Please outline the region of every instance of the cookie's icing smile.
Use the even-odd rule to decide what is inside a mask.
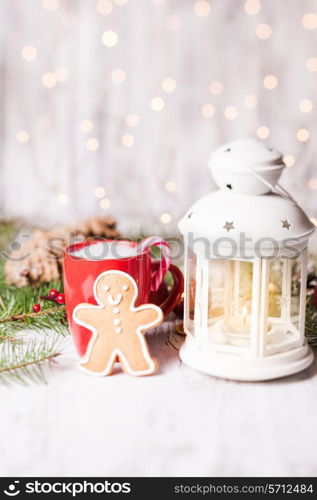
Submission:
[[[114,297],[113,299],[113,296],[111,295],[108,296],[108,300],[109,304],[115,306],[115,305],[119,305],[123,297],[122,294],[118,294],[115,299]]]

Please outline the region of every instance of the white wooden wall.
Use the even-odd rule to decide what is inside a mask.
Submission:
[[[1,108],[1,207],[6,215],[21,215],[41,224],[68,221],[97,213],[111,213],[118,218],[123,231],[175,231],[177,221],[192,202],[214,186],[205,165],[210,151],[224,141],[255,134],[259,126],[269,127],[267,142],[296,159],[295,165],[288,168],[283,179],[286,186],[309,212],[312,217],[317,217],[316,190],[308,188],[307,181],[317,178],[316,163],[317,72],[307,70],[307,59],[317,56],[317,29],[306,29],[301,22],[306,13],[317,13],[316,0],[260,0],[248,0],[247,10],[262,6],[256,15],[247,14],[244,0],[210,0],[210,12],[206,1],[180,0],[60,0],[2,0],[0,20]],[[49,88],[41,83],[44,73],[53,73],[52,84],[57,67],[66,70],[69,78]],[[110,29],[118,34],[118,44],[109,48],[102,43],[102,34]],[[93,190],[99,186],[104,187],[111,207],[103,209]],[[257,25],[267,23],[272,29],[271,37],[263,41],[256,36]],[[20,51],[30,44],[38,51],[34,61],[25,61]],[[262,79],[267,75],[275,75],[279,83],[274,90],[265,89]],[[210,81],[222,81],[224,91],[220,96],[209,93]],[[168,76],[176,81],[176,89],[169,93],[161,88],[162,81]],[[150,103],[154,97],[164,98],[165,106],[161,112],[152,111]],[[313,104],[312,112],[304,113],[298,108],[301,99],[310,99]],[[125,72],[125,80],[121,83],[113,82],[111,74],[117,67]],[[200,113],[203,104],[211,104],[215,109],[214,117],[206,118]],[[139,125],[129,128],[125,119],[130,112],[139,115]],[[298,129],[308,129],[311,137],[307,142],[300,142],[296,136]],[[234,106],[238,113],[235,119],[227,119],[224,113],[227,106]],[[83,120],[92,120],[94,129],[87,134],[79,126]],[[96,138],[100,147],[95,151],[87,151],[86,140]],[[257,106],[247,108],[244,101],[249,94],[257,96]],[[121,144],[124,134],[133,134],[134,143],[130,148]],[[171,192],[166,190],[165,181],[174,181],[177,190]],[[164,224],[159,219],[164,212],[172,216],[171,222]],[[316,18],[306,18],[306,25],[317,26]]]

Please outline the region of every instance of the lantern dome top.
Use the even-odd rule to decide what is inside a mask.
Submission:
[[[261,243],[261,247],[270,248],[287,244],[287,240],[292,239],[292,247],[302,247],[303,243],[307,242],[309,236],[315,229],[313,224],[304,212],[285,190],[277,184],[278,180],[285,165],[282,160],[282,156],[274,150],[266,148],[263,144],[253,140],[235,141],[224,146],[211,155],[209,166],[220,189],[205,196],[194,204],[179,223],[179,228],[184,235],[191,234],[192,239],[205,238],[213,243],[217,241],[217,247],[254,248]],[[232,162],[228,160],[226,155],[232,153]],[[247,145],[250,146],[247,154]],[[229,147],[230,151],[226,152]]]
[[[240,193],[254,195],[267,193],[271,190],[271,186],[277,183],[285,166],[281,153],[252,138],[239,140],[228,143],[214,151],[211,155],[208,164],[215,181],[220,189],[229,190]]]

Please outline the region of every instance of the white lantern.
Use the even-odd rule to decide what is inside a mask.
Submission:
[[[314,229],[314,225],[294,200],[278,183],[281,174],[285,166],[281,154],[252,139],[231,142],[211,154],[209,166],[216,182],[220,189],[207,195],[194,204],[180,222],[179,226],[184,236],[186,253],[185,258],[185,309],[184,326],[187,336],[180,352],[181,361],[193,368],[206,373],[232,379],[256,381],[277,378],[301,371],[310,365],[313,359],[313,354],[305,339],[305,320],[307,253],[308,239]]]

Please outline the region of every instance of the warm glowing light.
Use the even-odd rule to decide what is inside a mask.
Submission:
[[[211,9],[210,7],[210,3],[206,0],[199,0],[197,1],[196,1],[193,8],[196,15],[200,17],[205,17],[209,15]]]
[[[83,132],[87,133],[92,131],[94,126],[93,127],[93,122],[90,120],[84,120],[80,123],[80,127]]]
[[[181,22],[178,16],[174,15],[169,15],[171,16],[167,16],[166,19],[165,24],[167,29],[171,31],[176,31],[180,28],[181,24]]]
[[[104,45],[110,48],[116,46],[118,42],[118,35],[115,31],[109,30],[107,31],[105,31],[102,36],[102,41]]]
[[[261,139],[264,139],[268,137],[270,133],[270,131],[268,127],[264,126],[260,126],[259,128],[258,126],[257,133],[256,131],[258,137]]]
[[[212,81],[209,86],[209,92],[213,95],[221,95],[223,92],[223,85],[221,81]]]
[[[166,181],[165,186],[166,191],[170,192],[174,192],[176,189],[176,185],[174,181],[168,180],[170,181]]]
[[[99,141],[95,138],[89,138],[86,142],[86,146],[87,150],[92,151],[96,151],[99,147]]]
[[[305,14],[302,19],[302,24],[304,28],[309,30],[317,28],[317,15],[313,13],[307,13],[309,14]]]
[[[300,101],[299,106],[300,111],[304,113],[308,113],[311,112],[312,108],[313,108],[313,104],[311,100],[307,99],[304,99]]]
[[[317,57],[311,57],[307,59],[306,63],[306,67],[308,71],[312,72],[316,72],[317,70]]]
[[[256,107],[257,103],[257,97],[254,95],[249,95],[245,97],[244,102],[245,106],[248,108],[252,108]]]
[[[165,104],[164,100],[160,97],[154,97],[151,101],[150,105],[152,110],[157,112],[163,110]]]
[[[161,85],[163,90],[166,92],[171,93],[172,91],[173,93],[176,88],[176,81],[172,78],[168,77],[163,80]]]
[[[315,189],[313,190],[317,189],[317,178],[314,178],[310,179],[307,183],[307,184],[310,189]]]
[[[152,0],[152,3],[157,6],[161,6],[165,4],[166,2],[166,0]]]
[[[265,40],[271,37],[272,33],[272,29],[270,25],[266,24],[259,24],[256,29],[256,35],[259,39],[264,40]]]
[[[169,223],[169,221],[170,223],[172,218],[171,215],[168,213],[163,213],[160,217],[161,222],[165,224]]]
[[[224,111],[224,115],[227,119],[231,120],[236,118],[238,114],[238,111],[236,107],[234,106],[227,106]]]
[[[118,6],[122,6],[127,4],[128,2],[128,0],[113,0],[116,5]]]
[[[310,134],[308,130],[306,129],[299,129],[297,132],[296,136],[297,138],[300,142],[305,142],[309,140]]]
[[[100,186],[95,188],[94,193],[97,198],[101,198],[105,197],[106,193],[106,191],[104,187]]]
[[[67,69],[62,67],[59,67],[54,71],[57,81],[61,82],[65,82],[69,77],[69,74]]]
[[[117,68],[113,70],[111,74],[111,78],[114,83],[123,83],[126,77],[125,73],[121,68]]]
[[[67,204],[69,200],[69,199],[68,195],[64,193],[60,193],[57,198],[58,203],[62,204],[63,205]]]
[[[126,120],[126,124],[130,127],[136,127],[139,123],[139,116],[136,114],[132,113],[132,114],[127,115]]]
[[[213,105],[206,103],[208,104],[204,104],[201,108],[201,115],[206,118],[212,118],[215,113],[215,108]]]
[[[59,0],[42,0],[42,4],[43,8],[47,10],[48,11],[54,11],[58,9],[59,5]]]
[[[292,166],[295,164],[295,160],[294,156],[290,155],[285,155],[283,158],[283,160],[285,164],[287,167]]]
[[[55,74],[51,72],[46,72],[42,77],[42,84],[46,87],[51,88],[55,86],[57,82],[57,79]]]
[[[29,140],[29,134],[28,132],[24,130],[21,130],[17,133],[16,138],[17,136],[17,141],[22,144],[27,143]]]
[[[37,55],[37,49],[32,45],[26,45],[28,46],[24,46],[21,51],[21,55],[24,60],[30,62],[36,59]]]
[[[108,0],[99,0],[97,3],[97,10],[100,14],[105,16],[110,14],[112,12],[113,8],[113,6],[112,1]]]
[[[110,208],[111,204],[110,200],[106,198],[105,198],[100,201],[100,207],[105,210]]]
[[[135,141],[134,136],[131,134],[124,134],[121,140],[123,146],[128,147],[134,146],[133,145]]]
[[[259,1],[260,0],[247,0],[245,3],[244,7],[247,14],[251,15],[255,15],[258,14],[261,9],[261,5]]]
[[[278,84],[278,80],[276,76],[272,75],[268,75],[264,77],[263,83],[264,87],[269,90],[272,90],[276,88]]]

